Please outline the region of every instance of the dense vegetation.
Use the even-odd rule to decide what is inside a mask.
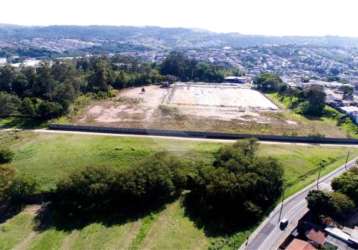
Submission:
[[[283,184],[283,170],[279,164],[275,159],[264,157],[258,157],[256,153],[258,145],[255,140],[245,140],[229,146],[224,146],[217,152],[213,166],[199,167],[195,176],[189,186],[191,191],[188,196],[187,205],[202,216],[206,221],[215,221],[219,220],[223,227],[222,229],[227,229],[239,224],[239,225],[256,222],[278,198],[282,192]]]
[[[312,85],[305,87],[302,89],[296,88],[292,88],[285,84],[279,76],[269,73],[263,73],[255,78],[254,81],[255,87],[264,92],[275,92],[279,93],[281,99],[284,99],[289,102],[289,108],[294,110],[298,113],[309,116],[318,117],[322,116],[324,113],[325,105],[325,101],[326,95],[322,86],[316,85]]]
[[[119,56],[115,56],[110,58],[100,57],[83,58],[71,61],[56,61],[52,66],[48,63],[43,63],[39,68],[23,67],[17,69],[7,65],[4,67],[0,68],[0,116],[5,117],[14,115],[41,119],[45,120],[60,116],[68,112],[71,105],[78,96],[84,94],[93,94],[100,98],[112,95],[112,89],[118,89],[149,84],[159,83],[165,80],[172,82],[177,79],[185,81],[191,80],[204,81],[223,81],[224,70],[209,63],[199,62],[187,58],[179,53],[173,53],[160,65],[150,64],[141,62],[133,58]]]
[[[306,198],[308,202],[308,207],[313,214],[318,215],[326,215],[334,217],[343,217],[347,215],[351,212],[357,207],[358,201],[358,168],[352,168],[352,169],[338,177],[335,178],[332,183],[333,192],[328,192],[316,190],[310,192]]]
[[[182,81],[188,81],[190,80],[208,82],[222,82],[224,79],[225,70],[222,68],[209,63],[203,62],[199,62],[193,59],[190,59],[181,53],[175,52],[169,53],[169,55],[160,66],[160,70],[163,75],[172,75],[178,78]]]
[[[179,194],[182,187],[183,179],[179,172],[186,167],[175,157],[171,156],[166,153],[158,153],[148,158],[134,167],[123,171],[119,171],[110,167],[87,167],[76,171],[58,183],[57,188],[52,199],[52,206],[63,213],[81,215],[92,215],[105,212],[125,212],[127,216],[140,211],[146,211],[154,207],[159,206]]]

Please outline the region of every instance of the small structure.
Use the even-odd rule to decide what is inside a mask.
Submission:
[[[247,77],[243,76],[229,76],[224,78],[225,82],[232,83],[237,83],[241,84],[250,83],[251,81],[251,79]]]
[[[5,65],[7,62],[7,58],[0,58],[0,65]]]
[[[160,86],[162,88],[169,88],[170,87],[170,83],[167,81],[163,82],[162,82]]]
[[[310,243],[316,247],[321,248],[324,244],[326,240],[326,234],[320,230],[313,228],[312,228],[306,232],[305,235],[309,242]]]

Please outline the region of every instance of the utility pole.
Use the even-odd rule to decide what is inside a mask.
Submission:
[[[278,223],[280,223],[283,209],[284,203],[284,190],[282,194],[282,198],[281,205],[279,215]]]
[[[319,170],[318,175],[317,182],[316,186],[317,184],[317,190],[319,190],[319,180],[321,175],[321,171],[324,166],[325,161],[323,159],[321,162],[320,160],[319,166]]]
[[[347,165],[349,158],[350,154],[350,150],[349,152],[348,150],[345,164],[345,168],[347,171]]]

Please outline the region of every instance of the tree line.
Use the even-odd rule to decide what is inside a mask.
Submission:
[[[0,68],[0,117],[15,116],[14,115],[46,120],[57,117],[67,113],[71,105],[79,95],[88,94],[92,94],[101,97],[112,96],[112,89],[118,89],[160,83],[164,81],[173,82],[177,80],[186,81],[196,81],[219,82],[223,81],[225,69],[206,62],[199,62],[188,58],[182,54],[177,52],[173,52],[160,64],[145,63],[135,58],[121,56],[105,57],[96,57],[75,59],[71,61],[56,61],[52,64],[45,62],[36,68],[28,67],[15,68],[9,65]]]

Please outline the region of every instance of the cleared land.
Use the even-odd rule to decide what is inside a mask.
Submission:
[[[49,228],[45,230],[37,230],[35,225],[36,207],[28,209],[0,224],[0,249],[127,249],[207,249],[211,241],[218,241],[223,237],[214,237],[197,225],[187,216],[179,200],[167,205],[164,209],[142,218],[132,221],[107,224],[102,222],[91,223],[82,227],[66,230],[55,228]],[[213,154],[222,144],[196,141],[171,140],[151,138],[137,138],[73,135],[45,134],[35,134],[28,132],[20,133],[0,133],[0,142],[11,146],[16,153],[14,162],[10,164],[24,175],[31,175],[39,181],[43,191],[51,189],[59,178],[64,176],[73,169],[91,165],[110,165],[120,168],[135,167],[137,162],[154,152],[166,150],[188,160],[202,161],[209,164],[213,159]],[[287,190],[287,194],[292,194],[314,180],[317,175],[317,167],[320,160],[325,158],[329,163],[322,172],[327,173],[344,163],[348,148],[311,146],[293,145],[270,145],[262,144],[259,153],[263,155],[277,157],[284,167]],[[235,238],[238,242],[243,242],[252,229],[248,229],[239,232],[229,238]],[[358,149],[351,149],[351,157],[358,156]]]
[[[259,122],[265,122],[259,119],[259,112],[264,111],[273,111],[278,109],[276,105],[259,92],[251,89],[236,86],[212,84],[208,85],[176,84],[170,88],[161,88],[158,86],[151,86],[145,87],[144,93],[141,88],[135,88],[123,90],[116,99],[117,105],[112,102],[108,102],[101,104],[95,104],[88,109],[79,120],[79,122],[85,122],[92,121],[100,123],[133,122],[141,121],[154,122],[158,117],[158,110],[168,114],[177,110],[177,115],[192,115],[203,118],[216,119],[226,121],[230,121],[234,119],[245,121],[251,118]]]
[[[311,119],[299,115],[288,109],[272,95],[266,96],[259,92],[245,87],[211,84],[184,84],[178,83],[170,88],[161,88],[157,86],[146,86],[144,92],[139,88],[123,89],[115,98],[101,101],[93,101],[79,112],[59,121],[66,123],[98,125],[99,126],[130,127],[185,130],[215,131],[260,134],[299,135],[315,135],[322,134],[326,136],[337,137],[358,136],[351,132],[349,128],[337,127],[336,120],[327,118]]]

